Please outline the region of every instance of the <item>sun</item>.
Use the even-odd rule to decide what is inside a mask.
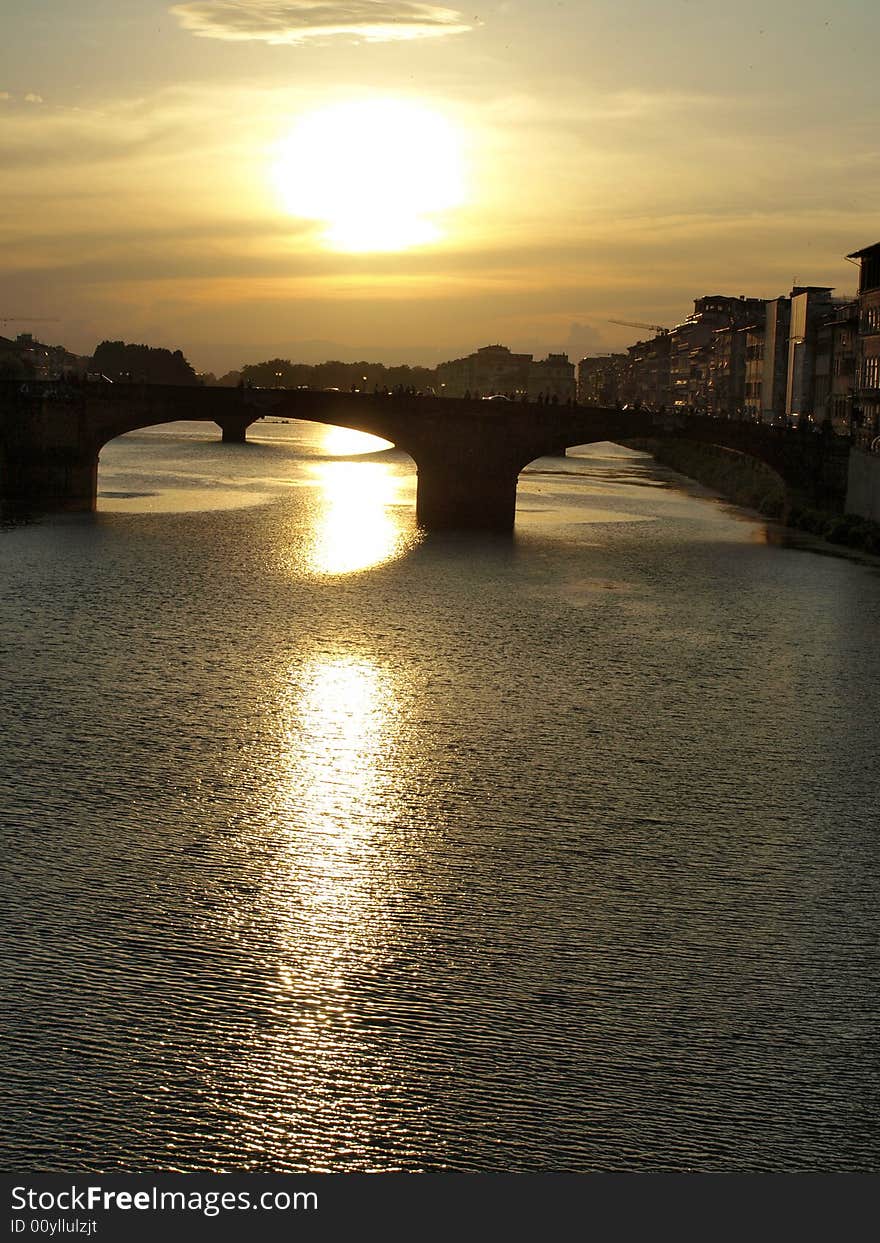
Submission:
[[[464,183],[460,139],[453,125],[441,114],[412,100],[371,98],[338,103],[305,115],[276,149],[272,174],[286,212],[325,223],[324,243],[332,249],[351,252],[394,251],[435,242],[443,235],[441,221],[444,214],[464,200]]]

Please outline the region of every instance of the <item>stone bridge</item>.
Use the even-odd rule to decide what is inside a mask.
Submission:
[[[563,454],[568,446],[604,441],[618,442],[673,437],[694,440],[748,454],[768,464],[782,479],[791,495],[820,509],[843,510],[848,443],[812,433],[697,416],[685,418],[589,406],[541,405],[507,402],[301,390],[239,389],[114,384],[12,383],[0,384],[0,502],[8,512],[91,511],[96,506],[98,457],[105,443],[132,430],[180,420],[212,421],[221,429],[223,442],[244,444],[248,426],[266,415],[346,427],[380,436],[412,456],[417,468],[417,519],[428,530],[463,529],[511,530],[514,521],[517,478],[524,467],[538,457]]]

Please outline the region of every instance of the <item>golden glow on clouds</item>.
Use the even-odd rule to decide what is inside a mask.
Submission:
[[[465,194],[460,143],[452,125],[438,113],[417,102],[404,99],[371,98],[341,102],[305,115],[278,148],[272,174],[286,210],[295,216],[320,221],[324,226],[323,240],[330,249],[349,252],[397,251],[436,241],[442,234],[437,218],[461,203]]]
[[[753,106],[664,89],[536,93],[527,80],[508,90],[474,72],[457,93],[434,78],[429,94],[406,102],[447,120],[467,171],[467,193],[455,207],[385,217],[377,194],[402,171],[365,157],[356,176],[329,179],[339,197],[324,204],[333,220],[284,214],[278,198],[301,190],[291,164],[278,168],[295,122],[344,99],[385,99],[379,76],[362,70],[374,57],[439,55],[440,43],[412,49],[337,48],[338,78],[328,81],[324,53],[262,49],[267,56],[323,65],[320,76],[284,80],[196,82],[132,94],[52,97],[43,105],[0,101],[0,163],[8,173],[0,209],[0,273],[8,306],[21,313],[62,317],[57,339],[83,353],[107,336],[184,348],[199,369],[241,365],[243,351],[217,362],[194,349],[198,342],[270,343],[275,354],[311,340],[359,348],[392,362],[401,346],[413,351],[407,361],[435,362],[440,348],[450,357],[493,339],[536,352],[565,347],[571,323],[595,325],[595,348],[617,348],[636,333],[604,323],[609,316],[665,322],[686,313],[698,291],[712,287],[768,297],[786,289],[811,254],[809,280],[850,292],[853,276],[841,256],[875,230],[879,167],[869,125],[862,119],[815,121],[810,144],[795,142],[797,131],[757,127]],[[413,215],[418,228],[444,230],[442,243],[394,249],[413,241]],[[461,59],[476,42],[462,39],[445,45]],[[204,43],[200,52],[224,56],[238,49]],[[378,188],[360,218],[349,208]],[[858,200],[840,199],[844,186],[861,185]],[[675,159],[670,161],[667,138],[675,132]],[[429,187],[436,168],[422,164]]]
[[[346,37],[369,43],[408,41],[467,32],[476,22],[467,23],[460,12],[446,7],[410,0],[190,0],[169,9],[183,27],[198,36],[236,42],[257,41],[275,45],[296,45],[311,40],[321,41],[334,37]]]

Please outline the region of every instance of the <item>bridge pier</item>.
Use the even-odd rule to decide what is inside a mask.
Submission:
[[[98,450],[90,447],[27,448],[8,445],[0,458],[3,507],[11,514],[26,514],[32,512],[93,512],[96,506],[98,466]]]
[[[511,532],[514,527],[518,471],[487,466],[482,462],[472,463],[437,461],[417,461],[417,522],[428,531],[477,530]]]
[[[247,429],[257,419],[253,414],[227,415],[214,420],[221,429],[222,435],[222,443],[237,444],[241,445],[247,443]]]

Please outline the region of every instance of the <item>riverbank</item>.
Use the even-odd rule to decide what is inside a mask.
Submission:
[[[872,553],[880,553],[880,524],[853,514],[838,514],[789,503],[782,480],[765,464],[746,455],[722,448],[683,440],[663,440],[631,441],[632,446],[650,453],[658,462],[712,489],[737,504],[754,509],[766,517],[796,529],[806,531],[830,542]]]

